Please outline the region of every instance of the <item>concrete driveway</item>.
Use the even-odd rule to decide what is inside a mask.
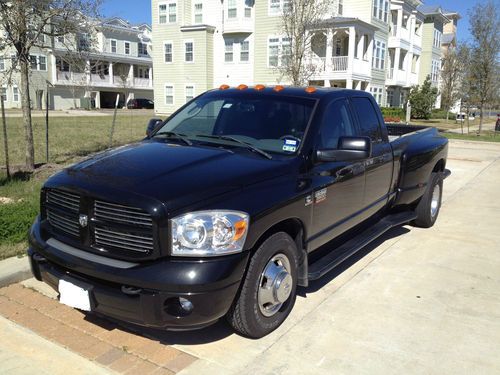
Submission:
[[[445,182],[444,201],[438,222],[431,230],[406,227],[395,229],[343,266],[310,287],[302,290],[292,314],[282,327],[264,339],[253,341],[231,334],[222,324],[211,329],[195,333],[156,335],[160,339],[200,358],[181,374],[213,373],[218,374],[424,374],[500,374],[500,144],[451,141],[448,166],[454,174]]]
[[[190,363],[179,374],[455,374],[500,374],[500,144],[451,141],[448,166],[453,174],[445,183],[444,201],[439,220],[432,229],[419,229],[411,227],[396,228],[343,265],[309,287],[300,289],[296,304],[289,318],[278,330],[261,340],[249,340],[235,334],[222,322],[205,330],[181,333],[141,330],[140,334],[155,344],[190,354]],[[25,361],[36,361],[30,353],[23,353]],[[74,357],[68,353],[68,362]]]

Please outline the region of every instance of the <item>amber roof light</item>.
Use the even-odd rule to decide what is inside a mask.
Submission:
[[[284,86],[280,85],[276,85],[278,86],[275,86],[273,90],[277,92],[283,91],[284,90]]]
[[[241,85],[237,86],[237,89],[240,90],[245,90],[249,87],[248,86],[244,84],[239,84]]]
[[[256,89],[254,90],[261,91],[265,89],[265,86],[261,84],[257,84],[254,88]]]
[[[310,86],[306,88],[305,91],[310,94],[311,94],[317,91],[318,90],[314,87]]]
[[[226,84],[222,84],[219,88],[221,90],[226,90],[230,88],[230,86]]]

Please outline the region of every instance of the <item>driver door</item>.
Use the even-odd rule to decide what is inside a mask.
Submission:
[[[345,160],[341,162],[329,162],[315,163],[311,172],[312,176],[313,192],[312,196],[313,212],[311,239],[311,248],[315,248],[329,241],[358,223],[357,218],[357,212],[362,211],[365,185],[365,161],[350,162]],[[343,136],[355,136],[359,134],[347,99],[342,98],[330,103],[325,112],[316,144],[316,149],[334,149],[338,147],[338,139]]]

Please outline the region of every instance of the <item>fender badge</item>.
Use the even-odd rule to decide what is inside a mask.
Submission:
[[[88,224],[88,216],[83,214],[80,214],[79,217],[79,223],[82,228],[86,227]]]
[[[325,200],[326,200],[327,194],[327,188],[322,188],[324,189],[319,190],[314,193],[315,203],[317,204]]]

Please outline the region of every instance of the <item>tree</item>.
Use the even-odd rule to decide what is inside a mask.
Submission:
[[[21,103],[23,115],[23,125],[25,133],[26,151],[26,168],[30,170],[34,169],[34,147],[31,112],[30,83],[31,66],[33,62],[32,57],[32,51],[38,48],[43,50],[47,47],[46,40],[69,35],[75,36],[82,30],[88,29],[87,25],[90,19],[97,17],[100,0],[0,0],[0,29],[3,29],[4,35],[0,42],[0,50],[6,50],[15,51],[15,56],[9,73],[10,77],[14,71],[20,72],[20,85]]]
[[[441,83],[441,108],[447,111],[446,121],[448,122],[450,109],[463,97],[463,83],[466,81],[464,76],[468,64],[469,52],[467,45],[463,44],[455,48],[447,50],[442,60]]]
[[[287,77],[293,85],[299,86],[306,84],[315,71],[315,66],[307,60],[307,55],[311,48],[311,41],[314,34],[312,31],[320,26],[321,22],[329,12],[332,4],[332,0],[290,0],[287,6],[283,10],[281,17],[281,28],[284,35],[289,42],[283,45],[281,64],[279,69],[283,76]]]
[[[498,91],[500,68],[499,64],[500,46],[500,13],[492,0],[485,3],[478,3],[469,11],[470,25],[470,31],[473,39],[472,44],[469,68],[470,74],[470,85],[471,100],[478,105],[480,112],[479,134],[482,130],[483,124],[484,110],[486,105],[495,101],[498,95]]]
[[[411,107],[411,117],[417,119],[429,119],[435,102],[438,94],[438,88],[432,87],[430,77],[428,75],[421,87],[419,86],[414,86],[410,92],[408,100],[409,100]]]

